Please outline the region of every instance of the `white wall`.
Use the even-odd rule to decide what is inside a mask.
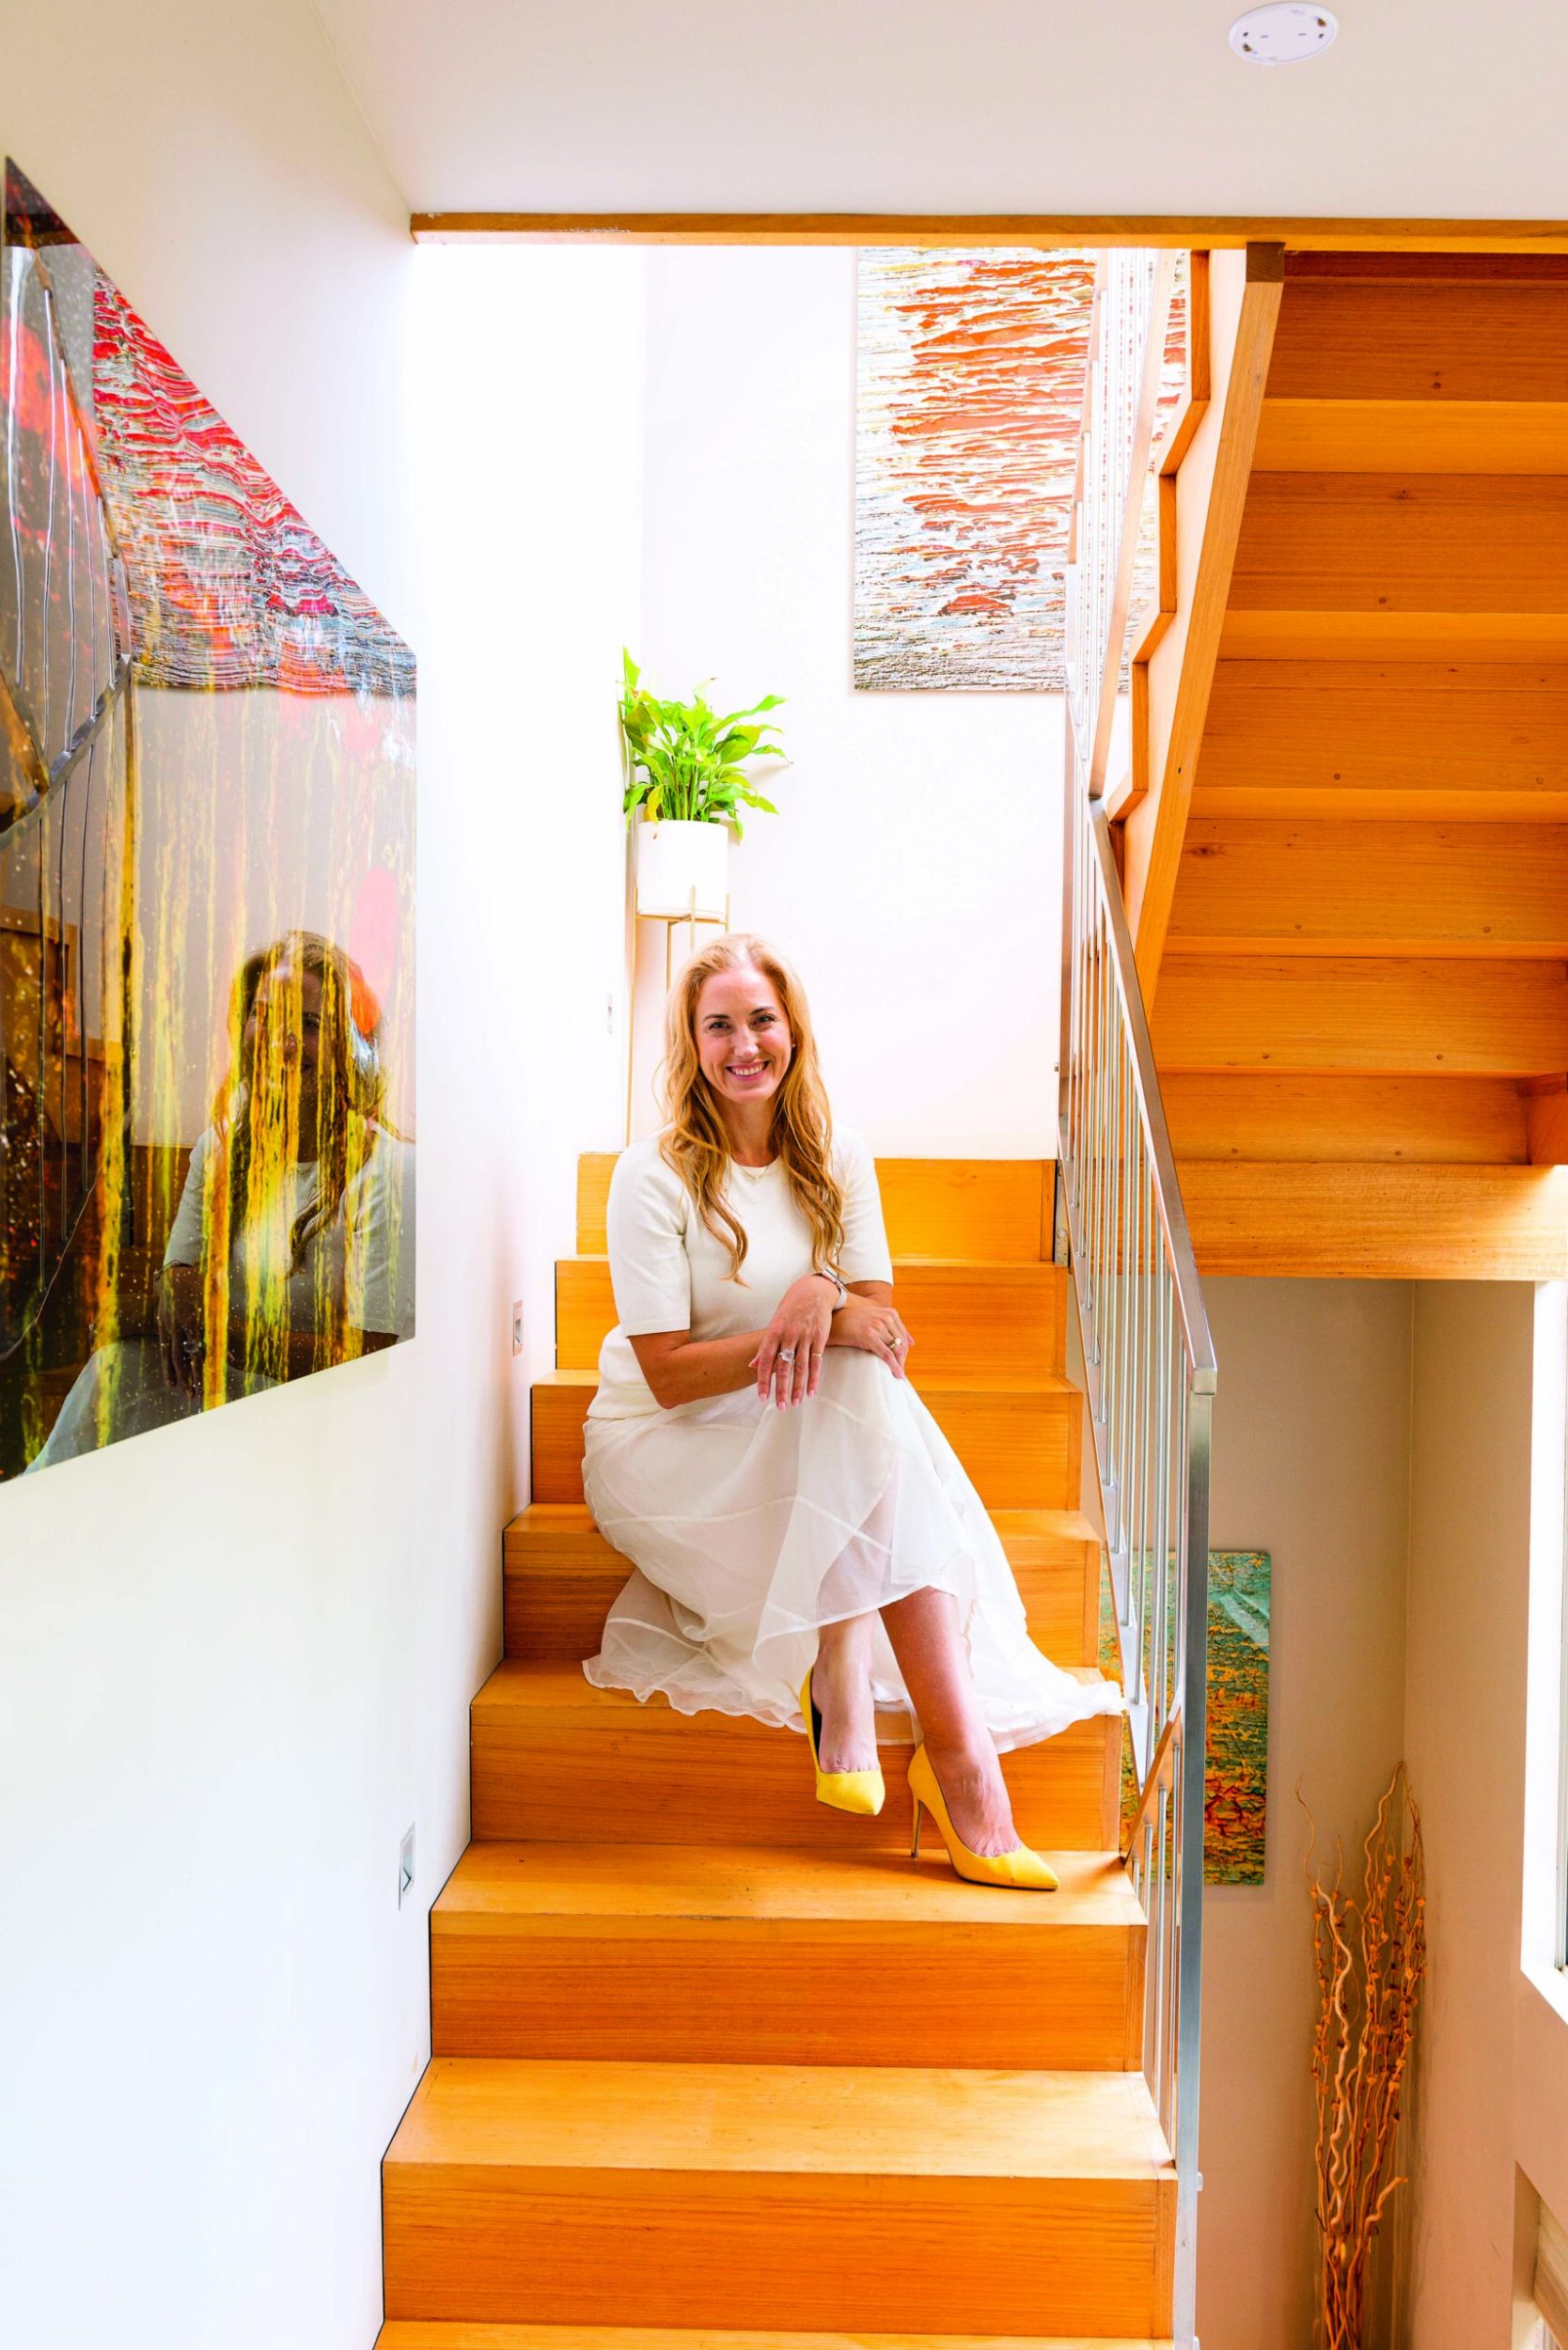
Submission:
[[[1547,1949],[1526,1950],[1523,1928],[1532,1531],[1538,1572],[1557,1581],[1556,1605],[1536,1617],[1542,1654],[1535,1693],[1554,1702],[1560,1687],[1562,1453],[1560,1337],[1554,1373],[1542,1367],[1555,1412],[1536,1418],[1534,1441],[1546,1454],[1532,1530],[1532,1376],[1538,1305],[1562,1314],[1561,1292],[1534,1292],[1524,1285],[1441,1284],[1418,1291],[1415,1328],[1407,1747],[1425,1835],[1430,1974],[1418,2064],[1413,2339],[1420,2350],[1507,2350],[1513,2306],[1515,2164],[1561,2218],[1568,2216],[1568,1997]],[[1530,1855],[1536,1914],[1554,1905],[1556,1773],[1547,1754],[1545,1846]]]
[[[682,696],[709,675],[730,708],[775,690],[789,697],[779,717],[792,763],[766,791],[782,813],[751,818],[733,863],[732,921],[768,935],[800,969],[810,996],[837,1115],[886,1154],[1033,1155],[1053,1151],[1060,876],[1061,701],[1044,694],[855,694],[851,689],[855,309],[854,252],[752,249],[661,250],[649,255],[646,547],[641,661],[654,689]],[[648,990],[639,996],[639,1063],[655,1009]],[[651,1093],[638,1081],[637,1124],[653,1123]]]
[[[130,20],[107,0],[68,0],[47,12],[6,2],[0,137],[421,657],[418,1335],[412,1344],[5,1488],[0,1501],[0,2012],[12,2019],[0,2122],[0,2333],[30,2349],[369,2350],[380,2314],[379,2157],[428,2052],[427,1905],[467,1836],[467,1701],[499,1650],[499,1528],[525,1491],[526,1377],[541,1354],[511,1359],[510,1299],[528,1293],[541,1340],[547,1256],[568,1244],[570,1166],[615,1064],[601,997],[619,950],[614,744],[597,734],[635,592],[640,423],[623,320],[545,269],[534,339],[508,331],[511,376],[478,398],[498,279],[426,301],[441,256],[421,256],[306,0],[252,10],[149,0]],[[492,526],[516,591],[487,635],[471,631],[462,531]],[[407,529],[421,447],[438,453],[451,509],[420,554]],[[604,854],[612,955],[581,917],[592,841]],[[398,1842],[412,1821],[419,1833],[416,1900],[396,1908]],[[530,1224],[523,1195],[549,1166],[551,1213]],[[418,412],[404,406],[412,332],[424,363]]]
[[[1309,2340],[1312,2279],[1312,2110],[1308,2055],[1312,2002],[1310,1927],[1303,1868],[1309,1828],[1294,1794],[1298,1783],[1319,1824],[1319,1858],[1341,1834],[1353,1856],[1402,1749],[1410,1371],[1410,1289],[1408,1284],[1218,1278],[1205,1285],[1219,1368],[1215,1433],[1211,1537],[1216,1547],[1264,1548],[1272,1555],[1268,1805],[1264,1886],[1210,1888],[1205,1896],[1199,2329],[1205,2350],[1298,2350]]]

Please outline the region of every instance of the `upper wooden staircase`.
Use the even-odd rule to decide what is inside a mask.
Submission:
[[[1300,253],[1195,256],[1192,400],[1161,479],[1161,595],[1135,655],[1133,765],[1112,792],[1137,961],[1200,1271],[1554,1278],[1568,1273],[1568,260],[1525,256]]]
[[[578,1254],[557,1269],[557,1372],[534,1389],[534,1499],[505,1537],[506,1656],[472,1709],[473,1841],[431,1913],[432,2059],[384,2163],[385,2350],[843,2350],[848,2341],[899,2350],[1152,2350],[1169,2335],[1175,2178],[1142,2072],[1146,1926],[1117,1852],[1121,1723],[1102,1716],[1004,1762],[1022,1834],[1052,1854],[1062,1887],[1049,1897],[965,1887],[936,1849],[911,1862],[903,1746],[885,1751],[889,1800],[879,1821],[852,1821],[815,1804],[804,1741],[713,1714],[692,1717],[591,1687],[580,1674],[626,1566],[594,1529],[581,1500],[582,1420],[600,1340],[613,1318],[604,1249],[604,1158],[581,1167]],[[1097,1658],[1101,1544],[1079,1507],[1084,1401],[1066,1376],[1067,1274],[1051,1261],[1052,1168],[1037,1163],[893,1162],[879,1167],[901,1298],[917,1338],[914,1374],[996,1517],[1039,1641],[1057,1661],[1088,1672]]]

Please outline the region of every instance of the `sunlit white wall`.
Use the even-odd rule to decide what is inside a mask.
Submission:
[[[809,991],[837,1113],[886,1154],[1026,1155],[1054,1152],[1060,903],[1062,705],[1058,696],[1000,693],[858,694],[852,689],[855,323],[854,251],[747,248],[660,249],[650,256],[646,553],[642,661],[658,690],[683,695],[708,676],[728,708],[779,691],[790,766],[766,789],[783,812],[751,819],[733,862],[733,920],[769,935],[798,964]],[[652,1019],[654,982],[645,944],[639,1030]],[[645,1075],[638,1083],[638,1123],[655,1115]]]
[[[500,1219],[515,1280],[491,1301],[478,1345],[510,1338],[511,1301],[524,1303],[525,1352],[512,1377],[520,1415],[525,1381],[554,1368],[554,1259],[574,1249],[574,1185],[578,1153],[619,1145],[624,1126],[624,854],[617,704],[621,644],[639,634],[642,532],[644,260],[635,252],[426,248],[416,257],[417,468],[410,485],[419,517],[430,621],[421,669],[423,761],[421,1068],[463,1066],[484,1118],[454,1160],[450,1196],[421,1217]],[[516,1432],[521,1480],[527,1431],[519,1416]]]
[[[50,11],[7,10],[0,144],[20,162],[419,656],[418,1334],[412,1343],[0,1489],[0,2012],[15,2019],[0,2107],[0,2337],[31,2349],[369,2350],[381,2320],[380,2157],[429,2052],[428,1904],[467,1838],[469,1700],[500,1652],[500,1529],[526,1491],[526,1377],[548,1359],[549,1258],[571,1245],[571,1165],[585,1141],[614,1139],[620,1078],[603,1001],[622,966],[614,666],[636,598],[641,434],[636,265],[608,256],[592,284],[544,258],[531,279],[413,250],[404,201],[387,180],[306,0],[249,10],[146,0],[133,27],[109,0],[65,0]],[[415,1898],[397,1906],[399,1843],[417,1827]],[[531,1354],[512,1357],[511,1300],[528,1298]]]

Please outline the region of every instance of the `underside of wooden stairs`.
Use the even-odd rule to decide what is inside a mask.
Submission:
[[[1161,594],[1135,633],[1132,764],[1107,793],[1168,1115],[1200,1272],[1498,1278],[1568,1275],[1568,258],[1538,256],[1287,252],[1195,256],[1191,401],[1160,476]]]
[[[885,1750],[889,1801],[878,1821],[852,1821],[815,1803],[805,1741],[755,1724],[596,1690],[580,1673],[627,1566],[594,1529],[581,1499],[582,1422],[600,1341],[613,1319],[603,1233],[609,1159],[584,1160],[577,1251],[557,1268],[557,1372],[534,1390],[533,1500],[505,1537],[506,1656],[472,1709],[473,1841],[431,1914],[432,2059],[384,2163],[386,2350],[826,2350],[855,2342],[898,2350],[1157,2350],[1169,2335],[1176,2179],[1142,2072],[1146,1926],[1117,1852],[1121,1725],[1102,1716],[1004,1759],[1022,1835],[1051,1855],[1061,1887],[1051,1896],[966,1887],[934,1849],[911,1861],[904,1747]],[[879,1167],[902,1304],[917,1339],[914,1375],[996,1519],[1040,1644],[1059,1663],[1089,1673],[1097,1660],[1101,1544],[1079,1507],[1085,1403],[1065,1373],[1068,1276],[1051,1261],[1053,1169],[1038,1162],[892,1162]]]

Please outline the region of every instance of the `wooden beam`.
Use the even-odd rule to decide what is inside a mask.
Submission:
[[[1220,662],[1211,698],[1193,815],[1314,816],[1568,821],[1568,666],[1438,665]]]
[[[1257,242],[1285,244],[1301,251],[1508,254],[1568,254],[1568,220],[1449,219],[1181,214],[1124,215],[1095,214],[554,211],[416,211],[409,223],[415,242],[432,243],[521,243],[755,244],[953,247],[1010,245],[1044,248],[1136,245],[1239,249]]]
[[[1258,1165],[1209,1162],[1184,1165],[1180,1181],[1200,1274],[1411,1279],[1543,1280],[1568,1277],[1568,1168],[1407,1165]]]
[[[1568,970],[1555,963],[1339,958],[1172,957],[1168,964],[1152,1015],[1152,1042],[1160,1071],[1263,1070],[1372,1074],[1488,1074],[1518,1077],[1560,1073],[1568,1067]]]
[[[1211,400],[1176,478],[1178,608],[1174,620],[1149,659],[1148,795],[1133,810],[1124,828],[1126,890],[1140,979],[1146,1000],[1152,1001],[1166,936],[1251,466],[1263,384],[1283,282],[1283,252],[1278,245],[1253,244],[1243,257],[1215,255],[1209,273]]]
[[[1162,1076],[1162,1091],[1174,1150],[1179,1161],[1419,1162],[1489,1165],[1529,1164],[1527,1104],[1517,1083],[1510,1078],[1434,1076],[1403,1077],[1171,1072]]]
[[[1169,931],[1169,951],[1188,954],[1270,953],[1568,958],[1568,825],[1537,826],[1523,845],[1516,826],[1428,822],[1366,823],[1194,817],[1188,826]]]

